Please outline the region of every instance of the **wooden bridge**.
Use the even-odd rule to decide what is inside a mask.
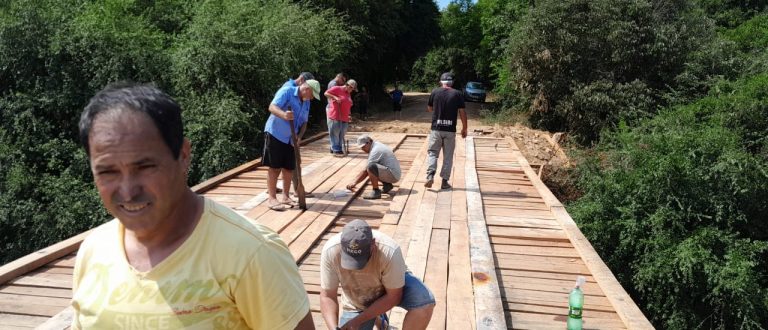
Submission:
[[[480,137],[457,138],[451,190],[427,189],[423,186],[426,171],[427,137],[415,134],[372,133],[374,139],[392,146],[401,162],[403,177],[389,196],[380,200],[359,199],[360,191],[344,195],[345,187],[365,164],[367,155],[355,149],[345,158],[331,157],[323,134],[307,140],[302,148],[304,186],[316,196],[307,200],[308,210],[291,209],[283,212],[271,211],[266,205],[266,170],[258,160],[244,164],[194,187],[195,191],[277,231],[287,244],[299,267],[309,298],[316,328],[326,329],[319,310],[319,259],[323,244],[351,219],[365,219],[373,227],[391,236],[400,244],[408,266],[435,294],[437,302],[430,329],[561,329],[565,327],[569,293],[578,275],[586,276],[584,329],[649,329],[653,328],[579,230],[564,208],[540,180],[512,140]],[[0,329],[24,329],[28,328],[67,329],[71,320],[71,277],[76,251],[87,232],[0,267]],[[404,311],[396,307],[391,313],[392,326],[401,328]],[[348,138],[355,138],[358,133],[348,133]]]

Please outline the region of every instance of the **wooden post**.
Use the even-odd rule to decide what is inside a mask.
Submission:
[[[299,206],[302,210],[306,210],[307,208],[304,189],[301,178],[301,168],[300,164],[301,162],[299,146],[297,137],[294,126],[294,121],[290,120],[289,122],[295,158],[295,168],[293,177],[296,181],[296,193],[298,197],[299,201]]]

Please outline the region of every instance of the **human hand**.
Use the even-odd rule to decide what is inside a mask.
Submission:
[[[346,190],[347,189],[351,191],[354,191],[356,188],[356,184],[352,183],[354,184],[349,184],[346,186]]]
[[[292,120],[294,119],[294,115],[292,111],[288,110],[290,111],[284,111],[283,115],[284,115],[283,119],[288,120]]]
[[[463,129],[462,127],[461,134],[462,138],[466,138],[467,134],[467,129],[465,126]]]

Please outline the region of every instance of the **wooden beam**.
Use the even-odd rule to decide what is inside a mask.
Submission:
[[[85,232],[22,257],[0,267],[0,285],[12,280],[19,276],[23,275],[59,258],[64,257],[76,251],[84,239],[90,234],[91,230]]]
[[[469,228],[470,246],[470,255],[475,303],[476,330],[507,328],[498,281],[496,275],[494,260],[484,216],[483,205],[477,173],[475,167],[475,146],[473,137],[466,137],[466,146],[465,180],[467,203],[467,216]]]
[[[42,324],[36,327],[37,330],[58,330],[65,329],[72,324],[74,313],[74,309],[70,306],[65,309],[52,317]]]

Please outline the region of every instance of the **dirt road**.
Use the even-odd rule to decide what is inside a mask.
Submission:
[[[467,102],[466,107],[468,118],[468,129],[469,135],[487,135],[495,137],[509,137],[513,138],[525,157],[533,165],[547,164],[558,166],[567,162],[548,140],[549,132],[534,130],[522,125],[507,126],[499,125],[484,125],[481,120],[481,111],[487,104]],[[394,121],[391,106],[387,105],[382,109],[370,111],[368,120],[362,122],[356,115],[352,120],[349,131],[368,131],[410,133],[420,133],[425,134],[429,133],[432,113],[426,111],[429,94],[408,92],[403,103],[401,120]],[[457,130],[462,126],[459,122]]]

